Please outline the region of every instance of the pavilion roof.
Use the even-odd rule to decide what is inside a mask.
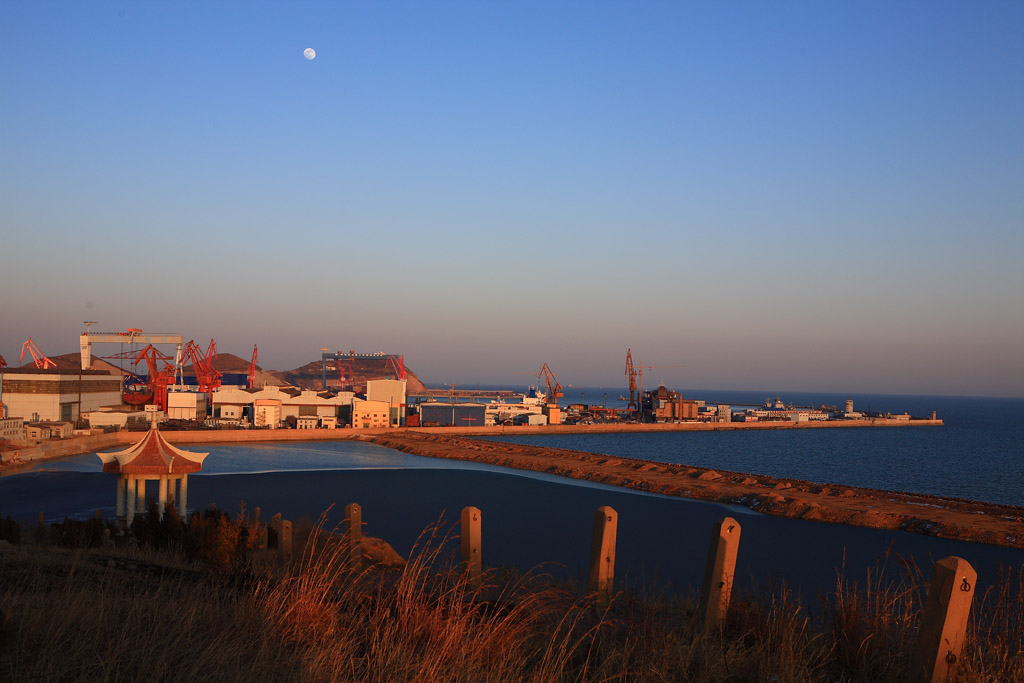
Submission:
[[[120,451],[96,454],[103,463],[103,471],[124,474],[185,474],[201,471],[203,462],[208,453],[197,453],[180,449],[167,442],[159,430],[154,427],[150,429],[140,441],[128,448]]]

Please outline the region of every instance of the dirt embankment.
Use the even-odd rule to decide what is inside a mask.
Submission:
[[[363,437],[368,441],[410,454],[471,461],[553,474],[656,493],[740,505],[765,514],[878,528],[896,529],[946,538],[982,542],[1011,547],[1024,547],[1024,508],[933,496],[833,485],[821,485],[794,479],[785,479],[607,456],[576,451],[479,440],[455,436],[408,432],[389,432]]]

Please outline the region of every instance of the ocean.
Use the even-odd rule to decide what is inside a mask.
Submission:
[[[834,484],[930,494],[1024,507],[1024,399],[882,395],[850,395],[793,393],[780,395],[785,402],[803,406],[842,405],[845,399],[854,399],[854,409],[931,416],[933,409],[945,424],[938,427],[916,427],[655,433],[647,434],[574,434],[542,436],[500,437],[504,441],[577,450],[670,463]],[[735,406],[763,403],[767,396],[763,392],[701,390],[684,392],[684,396]],[[621,389],[581,388],[567,388],[561,405],[580,402],[596,405],[620,406]]]

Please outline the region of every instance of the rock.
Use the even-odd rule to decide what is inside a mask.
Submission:
[[[708,470],[696,477],[700,480],[707,481],[714,481],[722,478],[722,475],[713,470]]]
[[[793,486],[788,482],[778,482],[774,487],[774,489],[779,490],[785,490],[790,488]]]
[[[752,477],[747,477],[738,482],[742,485],[749,486],[753,486],[758,484],[758,480]]]
[[[406,562],[387,542],[381,539],[373,537],[364,537],[361,544],[364,562],[388,569],[399,569],[405,566]]]

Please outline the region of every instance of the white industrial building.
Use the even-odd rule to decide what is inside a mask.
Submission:
[[[335,394],[289,387],[267,386],[261,389],[252,389],[232,387],[220,387],[213,392],[213,417],[227,423],[247,422],[251,419],[256,427],[277,427],[292,417],[296,422],[303,417],[303,424],[308,427],[311,418],[317,421],[317,426],[330,428],[338,426],[341,409],[351,406],[354,395],[351,391]]]
[[[380,379],[378,380],[368,380],[366,384],[366,401],[386,404],[389,418],[389,424],[383,426],[399,426],[404,424],[406,401],[407,380]]]
[[[73,423],[79,419],[82,413],[99,409],[100,407],[121,405],[122,377],[98,370],[78,370],[72,371],[59,369],[21,368],[16,370],[5,369],[3,376],[3,399],[8,417],[19,417],[27,421],[61,421]]]
[[[209,398],[206,393],[195,391],[170,391],[168,394],[167,419],[204,421],[209,416]]]
[[[358,398],[353,399],[352,408],[352,428],[385,428],[390,426],[393,415],[392,411],[393,407],[389,402],[365,400]]]
[[[26,439],[26,430],[23,418],[0,418],[0,440],[18,441]]]

